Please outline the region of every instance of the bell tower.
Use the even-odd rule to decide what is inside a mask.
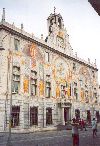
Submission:
[[[54,26],[60,28],[58,29],[62,29],[64,25],[63,22],[62,16],[60,14],[56,14],[55,12],[56,8],[54,6],[54,14],[51,13],[47,20],[48,26],[48,34],[52,33],[53,30],[52,30]]]
[[[68,54],[70,53],[70,55],[72,50],[69,42],[69,35],[67,33],[66,29],[64,28],[64,24],[62,16],[59,14],[58,15],[55,11],[56,9],[54,6],[54,12],[53,14],[51,13],[47,20],[48,34],[48,35],[45,40],[47,43],[55,49],[59,50],[61,52]]]

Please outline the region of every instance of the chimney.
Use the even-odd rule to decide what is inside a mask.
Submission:
[[[3,8],[2,20],[3,21],[5,21],[5,8]]]
[[[41,34],[41,38],[43,41],[43,34]]]
[[[88,63],[90,63],[90,58],[88,58]]]
[[[23,22],[21,25],[21,29],[22,31],[24,27],[23,26]]]
[[[96,60],[95,58],[95,63],[94,63],[96,66]]]
[[[34,37],[34,33],[32,33],[32,39]]]
[[[75,52],[75,56],[77,57],[77,52]]]

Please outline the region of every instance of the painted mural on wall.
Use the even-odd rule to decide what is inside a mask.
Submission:
[[[24,74],[27,76],[31,75],[30,74],[30,59],[29,58],[25,58],[24,70]]]
[[[44,94],[44,65],[40,63],[39,66],[39,79],[40,77],[39,86],[39,92],[40,96],[43,96]]]
[[[80,92],[81,97],[81,101],[87,103],[91,103],[92,101],[93,93],[91,92],[93,92],[91,88],[90,87],[92,83],[92,77],[89,72],[87,68],[83,66],[82,68],[81,66],[81,69],[79,71],[80,78],[82,82],[82,85],[80,85],[84,87],[82,88],[81,89],[81,94]]]
[[[37,51],[36,53],[37,48],[36,44],[32,44],[29,49],[29,53],[31,58],[31,65],[33,69],[36,65],[36,59]]]
[[[27,44],[24,48],[23,51],[25,55],[29,56],[31,59],[31,64],[33,68],[36,66],[36,62],[37,60],[41,62],[44,62],[43,56],[39,47],[36,43],[29,43],[31,44]]]
[[[84,89],[82,87],[80,93],[81,98],[81,102],[84,102]]]
[[[55,59],[52,70],[53,77],[56,83],[56,98],[62,97],[61,96],[62,92],[61,94],[61,88],[64,88],[62,89],[63,91],[63,96],[67,98],[70,97],[70,82],[69,82],[72,77],[72,75],[70,71],[69,72],[69,67],[67,63],[62,59],[60,58],[56,58],[58,59]]]
[[[29,43],[31,44],[27,44],[24,48],[23,51],[25,55],[26,56],[24,60],[26,61],[24,61],[22,60],[23,65],[24,63],[25,69],[25,73],[24,71],[25,77],[23,85],[24,83],[24,93],[27,92],[28,92],[28,88],[29,88],[28,86],[29,82],[28,78],[25,78],[30,75],[30,68],[31,68],[35,69],[38,62],[39,68],[39,75],[40,79],[38,89],[39,87],[39,94],[42,95],[44,94],[44,80],[43,82],[44,78],[44,65],[43,67],[44,61],[43,54],[42,54],[40,49],[38,45],[34,43]]]
[[[66,77],[68,69],[68,67],[66,63],[63,61],[65,60],[63,60],[59,58],[55,60],[53,68],[53,75],[56,82],[61,83],[65,83],[66,81]]]
[[[29,78],[30,77],[26,76],[25,75],[23,84],[24,92],[24,93],[28,93],[29,91]]]
[[[41,80],[40,79],[39,86],[39,95],[42,96],[44,95],[44,82]]]
[[[85,83],[89,82],[90,84],[91,81],[89,72],[86,67],[82,66],[84,67],[81,67],[80,71],[79,69],[79,74],[82,75],[85,82]]]

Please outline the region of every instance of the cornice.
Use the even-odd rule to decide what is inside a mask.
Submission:
[[[25,35],[22,30],[22,33],[21,30],[22,29],[17,29],[20,30],[20,32],[16,31],[15,29],[3,24],[4,23],[0,23],[0,30],[4,30],[8,32],[13,35],[15,35],[19,37],[24,39],[33,43],[35,43],[40,46],[45,48],[53,52],[58,54],[63,57],[74,61],[86,66],[95,70],[97,71],[99,70],[95,67],[91,65],[80,60],[78,60],[80,59],[76,57],[76,58],[73,57],[63,53],[57,50],[56,50],[48,45],[45,41],[41,42],[43,41],[34,37],[31,37],[31,35],[29,36]],[[8,23],[11,27],[12,25],[11,26],[8,22],[7,25]]]

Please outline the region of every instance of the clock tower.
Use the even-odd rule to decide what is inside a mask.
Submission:
[[[55,10],[55,6],[54,9],[54,14],[51,13],[47,20],[48,30],[48,35],[45,40],[47,43],[55,49],[66,54],[70,55],[72,54],[72,50],[71,46],[69,42],[69,35],[67,33],[66,28],[64,28],[64,24],[63,19],[61,15],[56,13]]]

